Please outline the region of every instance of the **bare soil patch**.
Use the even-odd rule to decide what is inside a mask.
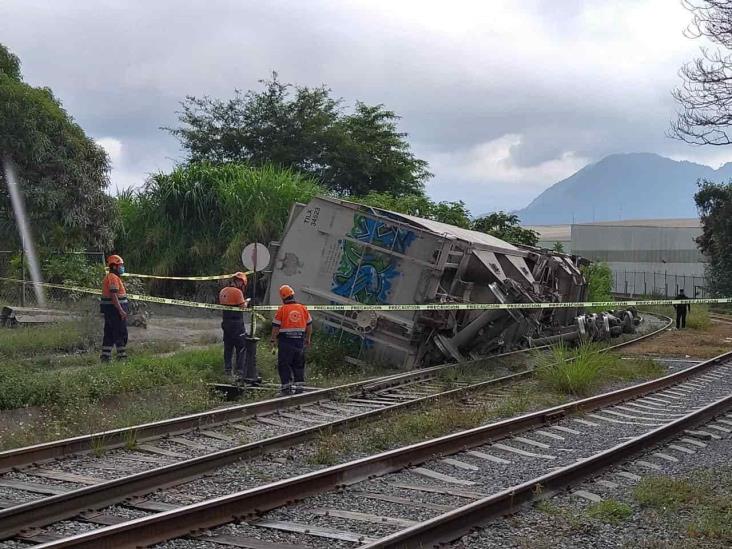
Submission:
[[[637,343],[623,350],[623,355],[659,357],[668,357],[681,358],[690,357],[704,359],[713,357],[728,351],[732,351],[732,324],[713,321],[711,325],[706,331],[687,329],[680,330],[672,329],[657,336]]]

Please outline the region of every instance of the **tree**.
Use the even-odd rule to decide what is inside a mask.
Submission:
[[[728,132],[732,122],[732,39],[732,0],[683,0],[682,2],[692,14],[693,18],[685,33],[690,38],[706,38],[719,47],[713,50],[701,47],[701,55],[693,61],[684,65],[680,71],[683,81],[682,85],[673,91],[673,95],[681,107],[676,121],[671,123],[670,136],[695,144],[724,145],[732,143]]]
[[[553,246],[552,250],[559,253],[565,253],[565,249],[563,243],[559,241],[556,241]]]
[[[113,200],[103,192],[108,184],[109,165],[106,153],[75,123],[48,88],[35,88],[22,81],[19,59],[0,43],[0,161],[11,161],[15,167],[26,202],[26,207],[35,239],[42,248],[66,249],[76,247],[91,247],[106,248],[111,244],[116,216]],[[3,172],[0,168],[0,239],[7,247],[18,246],[19,240]]]
[[[519,217],[514,214],[508,214],[502,211],[498,211],[478,218],[473,221],[472,229],[489,234],[513,244],[533,246],[536,246],[539,240],[539,234],[535,231],[521,227]]]
[[[122,218],[122,228],[116,242],[116,248],[124,252],[125,261],[137,271],[161,275],[195,275],[231,272],[241,269],[240,254],[244,245],[254,241],[267,243],[280,237],[287,221],[290,208],[294,202],[308,202],[313,196],[325,192],[315,181],[294,172],[267,166],[257,168],[231,163],[220,165],[194,163],[179,167],[168,174],[161,173],[151,177],[142,190],[124,193],[118,200]]]
[[[469,229],[471,224],[470,213],[462,201],[435,203],[423,194],[395,196],[387,193],[372,192],[365,196],[358,199],[359,203],[379,208],[442,222]]]
[[[732,296],[732,183],[717,184],[703,179],[699,184],[699,190],[694,197],[699,212],[702,225],[702,234],[696,241],[700,249],[709,259],[707,270],[708,283],[712,292],[718,296]]]
[[[345,113],[342,100],[333,98],[327,87],[312,88],[281,83],[274,72],[272,79],[263,82],[264,90],[243,92],[236,90],[233,98],[226,100],[188,96],[181,104],[182,109],[179,113],[179,127],[165,129],[177,137],[192,162],[205,161],[216,163],[243,162],[256,166],[269,164],[296,170],[319,180],[326,188],[348,195],[364,195],[371,191],[405,194],[422,193],[424,181],[430,177],[426,162],[416,158],[410,150],[405,134],[397,130],[398,115],[381,105],[370,106],[358,101],[352,113]]]
[[[587,299],[592,302],[603,302],[612,301],[613,279],[613,275],[611,270],[607,263],[601,262],[593,262],[588,265],[581,267],[581,271],[587,282]],[[598,307],[595,311],[602,311],[603,307]]]

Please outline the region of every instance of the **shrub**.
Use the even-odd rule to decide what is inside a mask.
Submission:
[[[116,242],[116,248],[135,271],[163,275],[194,275],[227,273],[240,268],[240,252],[244,245],[253,241],[267,243],[279,237],[286,223],[291,206],[296,202],[306,202],[325,190],[313,180],[290,171],[267,166],[255,168],[240,164],[213,165],[206,163],[196,163],[176,168],[171,174],[154,174],[142,191],[123,194],[117,200],[122,215],[123,229]],[[165,284],[157,282],[156,286],[165,288]]]
[[[587,281],[588,289],[587,299],[594,302],[599,301],[611,301],[612,297],[613,281],[612,272],[607,264],[603,262],[594,262],[589,265],[582,267],[581,271]]]
[[[536,377],[550,388],[561,393],[577,396],[586,396],[605,382],[645,379],[656,377],[665,373],[663,367],[649,359],[631,360],[624,360],[616,355],[601,352],[603,347],[596,343],[585,343],[573,350],[563,344],[555,346],[547,353],[536,354]]]

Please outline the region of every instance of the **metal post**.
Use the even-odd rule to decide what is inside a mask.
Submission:
[[[648,296],[647,288],[646,273],[644,270],[643,275],[643,280],[644,292],[644,296]]]
[[[21,307],[25,307],[26,282],[26,278],[25,259],[24,255],[25,245],[23,238],[21,244],[22,246],[20,256],[22,277],[21,292],[20,301]]]
[[[668,286],[667,271],[665,271],[664,274],[664,283],[665,297],[668,298]]]
[[[246,342],[246,353],[245,362],[246,373],[253,373],[255,379],[247,379],[244,381],[259,382],[259,375],[257,365],[257,344],[259,340],[255,333],[256,329],[256,315],[253,309],[250,313],[250,334],[245,338]],[[257,262],[257,245],[255,242],[253,258],[253,285],[252,300],[249,306],[256,305],[257,285],[257,271],[258,267]]]

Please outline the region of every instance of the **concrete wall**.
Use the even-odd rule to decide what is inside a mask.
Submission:
[[[701,227],[650,226],[578,224],[572,226],[572,252],[589,259],[608,263],[615,276],[615,292],[635,295],[646,294],[675,295],[679,288],[683,287],[688,295],[703,296],[705,262],[694,241],[701,233]]]

